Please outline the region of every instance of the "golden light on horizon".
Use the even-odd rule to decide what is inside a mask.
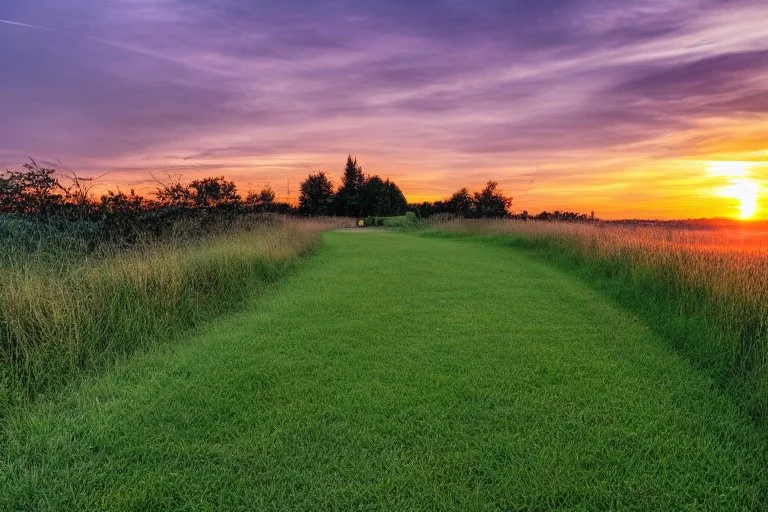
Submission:
[[[758,210],[758,197],[760,188],[757,182],[749,178],[751,167],[750,162],[736,161],[717,161],[708,163],[708,171],[710,176],[724,178],[728,178],[728,184],[717,189],[717,196],[734,199],[739,202],[739,218],[745,220],[753,218],[756,214]]]
[[[759,188],[756,182],[749,179],[736,179],[731,186],[727,187],[725,191],[732,197],[740,201],[740,219],[748,219],[754,217],[757,212],[757,201]]]

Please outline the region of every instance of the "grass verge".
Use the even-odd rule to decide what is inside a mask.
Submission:
[[[196,239],[155,242],[124,252],[70,261],[54,261],[43,252],[43,257],[18,258],[3,267],[0,283],[0,418],[9,407],[46,392],[60,388],[81,373],[102,367],[108,362],[124,358],[140,348],[174,336],[240,304],[261,285],[279,276],[302,255],[314,249],[325,224],[307,221],[275,221],[259,223]]]
[[[422,234],[434,237],[473,237],[495,244],[524,250],[528,253],[578,275],[592,286],[643,318],[646,323],[666,338],[679,353],[712,378],[756,421],[763,422],[768,416],[768,253],[763,245],[743,242],[746,235],[727,231],[702,231],[675,229],[620,227],[592,224],[508,221],[477,221],[458,220],[439,223]]]

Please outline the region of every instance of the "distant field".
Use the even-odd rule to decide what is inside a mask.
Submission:
[[[690,364],[645,322],[568,274],[505,245],[377,231],[362,236],[349,232],[326,233],[321,251],[298,272],[249,303],[244,311],[207,324],[201,332],[177,343],[153,349],[52,399],[17,411],[6,424],[0,470],[0,509],[71,510],[536,510],[757,510],[766,506],[766,433],[714,384],[713,377]]]

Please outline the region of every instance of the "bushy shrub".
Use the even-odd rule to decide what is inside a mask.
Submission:
[[[389,227],[397,228],[408,227],[412,227],[416,225],[418,219],[414,212],[408,212],[404,215],[395,217],[386,217],[381,219],[384,226]]]

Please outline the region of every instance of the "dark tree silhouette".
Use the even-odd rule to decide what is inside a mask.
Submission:
[[[360,194],[360,215],[364,217],[373,215],[376,216],[401,215],[405,213],[407,206],[407,202],[402,192],[396,184],[388,179],[382,180],[379,176],[375,175],[366,178],[365,182]]]
[[[513,199],[504,195],[498,188],[498,184],[493,181],[488,181],[484,189],[480,192],[470,193],[467,188],[463,188],[454,193],[449,199],[439,201],[408,205],[408,209],[413,211],[419,216],[424,218],[434,215],[445,215],[458,216],[466,218],[479,217],[510,217],[509,207]]]
[[[475,202],[472,196],[466,187],[465,187],[454,193],[446,203],[446,207],[450,213],[463,217],[469,217],[473,216],[475,208]]]
[[[263,189],[259,192],[258,197],[259,202],[266,204],[273,204],[276,196],[274,191],[268,183]]]
[[[378,176],[373,176],[367,177],[360,193],[360,216],[364,217],[372,215],[380,216],[386,214],[382,211],[387,208],[385,186],[384,181]]]
[[[323,171],[316,174],[311,174],[300,184],[299,207],[299,212],[310,215],[327,215],[333,199],[333,187],[331,182]]]
[[[485,187],[482,191],[474,193],[473,197],[475,209],[475,215],[482,218],[493,217],[509,217],[509,208],[512,202],[512,198],[503,195],[501,191],[497,189],[498,183],[494,181],[488,181]]]
[[[35,160],[31,160],[31,162],[23,165],[25,170],[21,172],[6,172],[0,175],[0,207],[4,213],[13,213],[25,215],[48,215],[61,208],[64,202],[64,194],[66,190],[55,176],[55,169],[39,166]]]
[[[448,209],[445,201],[437,201],[433,202],[423,201],[425,202],[410,204],[407,206],[408,210],[413,211],[420,218],[428,218],[434,215],[436,215],[448,213]]]
[[[553,212],[543,211],[536,215],[531,217],[533,219],[545,221],[556,221],[579,222],[592,221],[596,220],[593,216],[589,216],[585,214],[581,214],[576,212],[562,211],[557,210]]]
[[[161,186],[155,190],[155,196],[162,206],[191,206],[195,203],[190,189],[178,180],[173,181],[169,183],[164,183],[159,180],[155,180]]]
[[[257,206],[260,202],[260,195],[257,191],[249,190],[244,200],[244,204],[250,207]]]
[[[0,176],[0,210],[4,213],[24,213],[23,203],[24,185],[22,179],[21,173],[7,172]]]
[[[407,207],[407,201],[401,189],[393,182],[388,179],[384,182],[383,196],[380,200],[380,205],[383,211],[382,215],[401,215],[406,213]]]
[[[144,198],[137,194],[132,189],[128,195],[120,191],[114,192],[110,190],[105,194],[101,196],[99,204],[99,209],[103,214],[120,216],[127,215],[137,215],[150,208]]]
[[[333,206],[334,214],[345,216],[354,216],[356,217],[361,215],[361,193],[365,183],[365,178],[362,169],[355,158],[354,160],[349,154],[342,179],[342,183],[334,197]]]
[[[223,176],[217,177],[210,177],[192,181],[189,185],[188,190],[189,196],[192,200],[195,206],[207,207],[211,207],[223,204],[239,202],[240,198],[237,194],[237,191],[234,182],[225,180]]]

